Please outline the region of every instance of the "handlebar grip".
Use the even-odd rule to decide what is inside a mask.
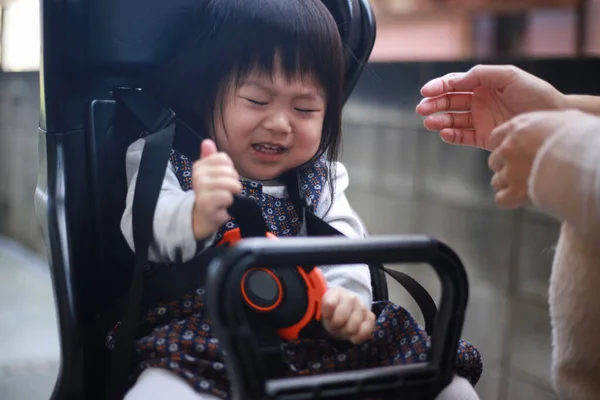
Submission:
[[[401,389],[407,392],[417,381],[426,382],[431,392],[440,391],[452,380],[456,353],[468,299],[468,281],[464,267],[458,256],[446,244],[426,236],[395,235],[356,239],[333,237],[305,238],[291,238],[282,240],[252,239],[243,240],[209,265],[207,279],[207,306],[217,334],[225,351],[234,398],[257,399],[266,396],[279,399],[312,399],[316,391],[323,398],[339,398],[347,396],[375,396]],[[257,266],[273,268],[295,265],[374,264],[377,263],[427,263],[434,269],[441,282],[442,295],[439,310],[435,321],[429,360],[425,363],[306,377],[269,380],[260,361],[256,339],[249,328],[248,316],[244,311],[238,284],[246,271]]]

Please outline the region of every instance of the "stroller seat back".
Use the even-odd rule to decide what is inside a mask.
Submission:
[[[107,353],[104,347],[105,320],[111,321],[110,308],[116,296],[127,289],[128,281],[120,266],[132,263],[133,255],[120,235],[119,222],[126,191],[124,158],[126,146],[136,138],[120,136],[113,128],[116,119],[131,117],[120,113],[112,93],[116,87],[139,87],[144,79],[169,53],[174,44],[182,40],[188,26],[193,23],[194,10],[200,0],[173,0],[168,2],[152,0],[45,0],[41,3],[42,33],[42,52],[40,74],[41,95],[39,133],[39,178],[36,192],[39,218],[46,237],[61,331],[61,369],[52,399],[102,398],[105,382]],[[370,54],[375,38],[375,22],[367,0],[323,0],[335,18],[347,52],[346,98],[350,95]],[[377,298],[388,298],[384,271],[372,271]],[[140,133],[132,119],[132,136]],[[99,320],[98,315],[109,316]]]

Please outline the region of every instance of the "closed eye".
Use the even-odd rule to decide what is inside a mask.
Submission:
[[[316,112],[319,110],[311,109],[304,109],[296,108],[297,111],[303,113],[309,114],[310,113]]]
[[[263,106],[267,104],[266,102],[262,102],[248,98],[245,98],[247,101],[253,104]]]

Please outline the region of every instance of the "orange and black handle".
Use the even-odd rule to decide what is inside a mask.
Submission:
[[[245,240],[220,256],[209,267],[206,296],[207,309],[225,355],[232,381],[237,383],[232,390],[234,398],[254,399],[309,399],[317,397],[322,399],[377,398],[434,399],[451,381],[456,372],[456,355],[468,301],[468,281],[466,271],[458,255],[443,243],[426,236],[395,235],[364,238],[347,238],[334,236],[313,238],[294,238],[279,241],[265,240]],[[374,265],[404,263],[422,263],[431,265],[440,281],[441,293],[438,312],[431,333],[431,347],[427,362],[383,368],[368,368],[330,374],[295,377],[281,377],[287,370],[286,348],[277,343],[273,345],[264,339],[263,332],[244,315],[244,304],[240,300],[230,303],[229,299],[241,299],[238,284],[245,271],[263,265],[285,265],[290,263],[305,265],[367,264]]]
[[[288,268],[268,268],[258,267],[250,269],[244,274],[240,286],[241,296],[249,311],[266,319],[274,328],[278,336],[287,340],[294,340],[299,338],[320,336],[324,333],[321,323],[321,307],[322,299],[327,289],[327,283],[320,269],[313,267],[291,266]],[[277,240],[276,236],[268,230],[259,208],[253,200],[239,196],[235,196],[234,203],[228,211],[240,227],[227,232],[216,246],[231,246],[244,238],[255,237],[266,237]]]

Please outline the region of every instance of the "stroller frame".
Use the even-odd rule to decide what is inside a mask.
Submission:
[[[61,359],[59,374],[51,400],[104,399],[108,353],[104,345],[113,298],[107,299],[107,293],[123,294],[129,283],[125,276],[122,282],[111,279],[118,275],[118,266],[133,260],[133,255],[126,246],[118,228],[125,182],[114,182],[106,178],[124,170],[124,160],[115,160],[114,151],[123,151],[132,139],[116,137],[111,127],[115,116],[115,101],[111,93],[118,87],[139,88],[139,78],[149,71],[170,42],[177,39],[177,33],[165,27],[175,27],[197,0],[173,0],[169,2],[149,0],[41,0],[42,52],[40,74],[41,99],[39,130],[39,159],[36,210],[47,244],[60,329]],[[394,261],[424,261],[436,259],[442,251],[451,271],[441,275],[443,289],[442,308],[436,319],[436,331],[448,333],[448,342],[456,336],[455,343],[444,347],[443,355],[454,349],[461,329],[468,288],[462,264],[448,248],[433,240],[399,237],[389,242],[370,239],[360,243],[320,239],[319,243],[331,246],[329,250],[317,246],[322,258],[330,258],[328,251],[337,249],[341,258],[356,256],[354,263],[367,256],[377,258],[374,248],[386,255],[393,249],[404,248],[419,252],[423,257],[416,257],[408,250],[396,254]],[[370,55],[375,39],[375,21],[368,0],[322,0],[333,14],[348,52],[345,98],[349,97]],[[297,242],[277,248],[271,243],[254,241],[241,245],[225,259],[214,261],[214,287],[225,285],[227,281],[222,271],[226,269],[238,270],[237,259],[242,253],[259,254],[257,260],[283,250],[283,259],[300,252]],[[385,273],[381,270],[371,270],[375,300],[388,300]],[[284,383],[264,386],[274,396],[296,390],[294,385]],[[234,340],[228,331],[238,326],[225,317],[218,324],[225,341]],[[314,380],[323,388],[338,378],[327,376]],[[365,388],[370,379],[365,374],[356,384]],[[436,375],[449,382],[448,370]],[[347,243],[354,243],[361,252],[351,251]],[[235,378],[245,391],[244,380]],[[440,273],[440,263],[433,267]],[[127,23],[135,17],[136,24]]]

